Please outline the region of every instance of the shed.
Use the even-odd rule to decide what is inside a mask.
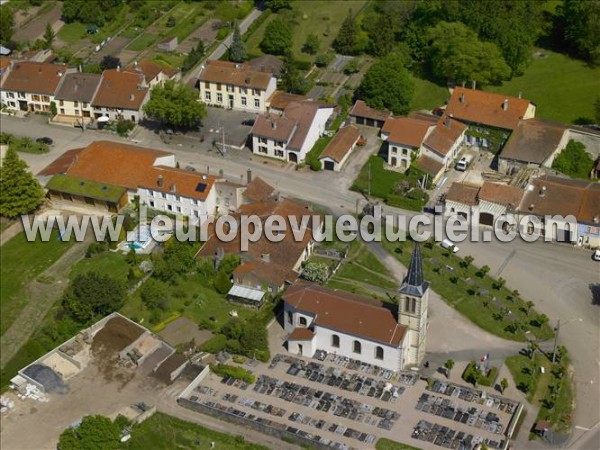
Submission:
[[[162,51],[169,52],[175,51],[178,46],[178,41],[177,37],[171,37],[173,38],[168,38],[162,41],[157,45],[158,49]]]
[[[347,160],[350,154],[355,147],[360,137],[360,133],[357,127],[353,125],[349,125],[340,129],[338,132],[328,144],[319,158],[322,163],[325,170],[340,171],[342,167]]]
[[[379,110],[369,107],[363,100],[357,100],[349,114],[354,122],[359,125],[364,125],[381,128],[387,119],[392,115],[390,111],[386,110]]]

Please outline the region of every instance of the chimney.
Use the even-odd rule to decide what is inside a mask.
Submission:
[[[547,188],[546,186],[542,186],[539,192],[539,196],[542,197],[546,196],[545,195],[545,191],[546,193]]]
[[[247,171],[247,182],[248,184],[251,183],[252,179],[252,171],[253,170],[249,169]]]
[[[221,176],[221,178],[224,174],[224,173],[223,169],[219,169],[219,176]]]
[[[528,211],[533,211],[534,207],[534,204],[530,204],[528,209],[530,210]]]
[[[502,109],[505,111],[507,111],[508,107],[508,99],[505,99],[502,104]]]
[[[271,123],[273,131],[274,130],[278,129],[277,128],[277,122],[276,120],[272,120]]]
[[[262,253],[261,255],[261,259],[265,262],[269,263],[270,261],[270,254],[268,253]]]
[[[135,97],[135,96],[134,94],[130,94],[130,101],[134,101]]]
[[[476,80],[473,80],[472,83],[472,89],[475,90],[476,88]]]
[[[157,186],[162,188],[164,183],[164,180],[162,175],[158,175],[157,180]]]
[[[202,176],[202,180],[206,180],[207,178],[207,176],[203,174]]]
[[[447,115],[444,121],[444,125],[448,128],[450,128],[450,119]]]
[[[523,98],[522,97],[522,91],[519,91],[518,96],[519,99]]]
[[[460,103],[464,103],[464,93],[461,93],[459,99]]]
[[[462,83],[462,88],[465,88],[466,83],[464,80]]]
[[[174,183],[170,185],[169,190],[170,192],[175,193],[176,191],[176,184]]]
[[[121,67],[119,64],[116,68],[117,71],[120,72]]]

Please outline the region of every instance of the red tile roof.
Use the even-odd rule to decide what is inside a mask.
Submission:
[[[454,182],[450,187],[446,194],[446,200],[468,205],[476,205],[478,201],[477,200],[477,196],[479,192],[480,188],[479,187],[457,182]]]
[[[425,155],[421,155],[417,160],[415,164],[421,169],[427,172],[434,177],[437,176],[444,167],[443,163]]]
[[[298,283],[288,288],[283,297],[284,301],[296,309],[315,316],[314,322],[317,326],[326,328],[361,338],[371,340],[389,346],[397,347],[401,344],[406,333],[407,328],[397,322],[396,318],[389,309],[385,308],[381,302],[339,290],[332,290],[314,284],[304,283]]]
[[[525,191],[516,187],[515,187],[502,184],[489,182],[484,182],[484,183],[479,191],[478,197],[479,199],[507,206],[510,205],[515,208],[518,207]]]
[[[158,76],[162,72],[170,78],[178,72],[179,70],[168,67],[162,65],[146,59],[142,59],[135,65],[128,66],[128,70],[132,72],[138,71],[144,74],[145,79],[148,83]]]
[[[255,202],[261,202],[272,198],[274,194],[275,190],[272,186],[267,183],[260,177],[256,177],[247,185],[245,191],[244,189],[243,196],[248,200]]]
[[[338,163],[342,161],[345,157],[352,149],[360,137],[360,133],[357,127],[350,125],[340,129],[330,142],[329,142],[319,158],[320,159],[327,158],[327,157],[332,159]]]
[[[424,145],[425,145],[432,150],[442,156],[446,156],[448,153],[463,134],[467,127],[466,125],[456,120],[451,119],[447,117],[442,117],[429,135],[425,138]]]
[[[379,110],[369,107],[365,102],[361,100],[357,100],[349,114],[350,116],[357,117],[365,117],[371,119],[380,121],[384,121],[391,116],[391,112],[387,110]]]
[[[305,341],[312,340],[315,336],[314,332],[308,328],[300,327],[296,327],[290,334],[288,337],[288,341]]]
[[[446,114],[459,120],[491,126],[511,130],[517,127],[518,123],[525,115],[530,104],[529,100],[505,95],[458,87],[454,89],[446,109]],[[507,109],[503,110],[503,102],[507,100]]]
[[[12,67],[9,68],[9,72],[2,85],[2,90],[13,91],[19,91],[37,94],[53,95],[62,79],[69,67],[62,65],[58,65],[46,63],[41,63],[25,61],[13,63]]]
[[[175,168],[154,165],[157,159],[172,155],[166,152],[109,141],[95,141],[85,148],[80,150],[73,154],[73,162],[67,166],[65,154],[40,173],[47,174],[67,167],[63,173],[73,177],[81,178],[123,187],[133,190],[141,187],[202,200],[207,197],[215,181],[214,177]],[[197,189],[198,184],[205,184],[204,190],[200,193]],[[158,185],[159,177],[162,177],[162,187]]]
[[[46,167],[39,172],[37,176],[50,176],[58,174],[65,174],[76,159],[77,154],[84,150],[82,147],[78,149],[72,149],[65,152]]]
[[[252,70],[250,65],[216,60],[210,60],[205,63],[204,69],[199,73],[199,80],[202,82],[210,82],[227,84],[244,87],[264,90],[267,88],[272,77],[271,73],[256,71]]]
[[[287,143],[290,139],[297,125],[295,121],[288,117],[273,113],[266,114],[262,114],[257,117],[250,133],[253,135]]]
[[[143,74],[129,71],[125,71],[113,69],[103,71],[101,83],[93,100],[92,105],[98,107],[102,107],[133,110],[139,110],[150,89],[143,87],[144,79]]]
[[[429,120],[419,118],[407,117],[401,117],[397,118],[390,117],[386,121],[381,131],[389,135],[388,142],[412,147],[419,148],[423,142],[430,128],[434,125],[437,118],[433,118]]]
[[[291,102],[300,102],[308,99],[308,96],[287,93],[280,91],[276,90],[271,96],[269,100],[270,106],[271,108],[283,111]]]

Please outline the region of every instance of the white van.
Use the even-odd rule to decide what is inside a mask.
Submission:
[[[447,249],[451,249],[453,253],[457,253],[459,250],[459,248],[451,241],[447,239],[443,239],[440,244],[442,248]]]
[[[470,156],[466,156],[464,157],[463,157],[456,163],[455,168],[456,170],[461,171],[465,171],[468,167],[472,161],[472,157]]]

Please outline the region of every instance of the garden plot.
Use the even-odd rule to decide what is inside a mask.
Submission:
[[[193,48],[195,48],[200,40],[204,41],[206,49],[215,41],[219,29],[220,21],[212,19],[204,23],[192,33],[182,42],[178,45],[177,51],[187,54],[190,53]]]

